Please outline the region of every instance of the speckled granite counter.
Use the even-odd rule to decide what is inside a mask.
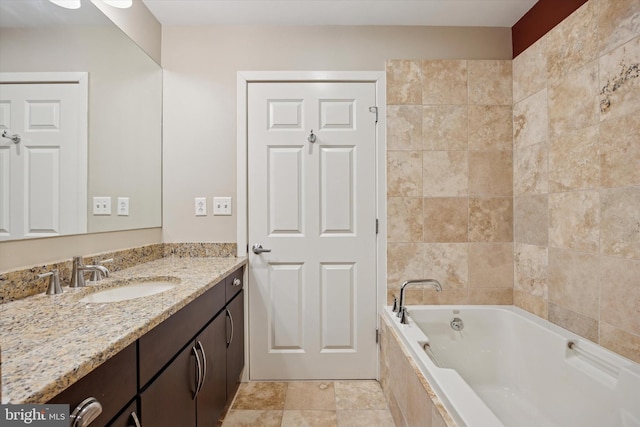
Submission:
[[[189,258],[167,257],[113,273],[111,278],[78,290],[71,290],[65,286],[63,294],[54,296],[38,295],[0,305],[0,345],[2,349],[2,403],[44,403],[81,378],[161,322],[215,285],[222,279],[247,262],[245,258]],[[85,303],[78,301],[87,294],[142,278],[180,280],[174,288],[155,295],[120,302],[102,303]]]

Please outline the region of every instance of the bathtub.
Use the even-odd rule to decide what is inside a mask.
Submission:
[[[581,337],[516,307],[508,306],[408,306],[409,324],[403,326],[388,306],[383,314],[455,422],[460,426],[477,427],[640,427],[640,365],[613,353]],[[455,317],[462,320],[463,328],[460,332],[452,329],[451,322]]]

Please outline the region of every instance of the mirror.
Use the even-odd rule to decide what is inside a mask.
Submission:
[[[9,137],[20,127],[21,143],[15,144],[10,138],[0,138],[0,240],[7,240],[157,227],[161,226],[161,171],[162,69],[154,61],[88,0],[83,0],[80,9],[64,9],[45,0],[0,0],[0,125],[0,132],[6,130]],[[63,120],[64,114],[77,100],[79,109],[70,116],[76,118],[72,134],[79,137],[78,148],[73,149],[75,157],[62,162],[64,150],[57,150],[72,138],[60,132],[73,127]],[[67,101],[49,92],[41,93],[40,88],[47,86],[49,90],[58,90],[69,75],[84,77],[85,87]],[[6,100],[14,91],[24,91],[28,93],[17,103],[24,106],[21,118],[9,108],[11,101]],[[110,214],[94,214],[94,200],[110,200]],[[50,147],[48,137],[58,133],[60,140]]]

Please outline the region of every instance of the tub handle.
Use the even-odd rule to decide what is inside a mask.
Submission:
[[[579,356],[581,356],[591,362],[591,364],[598,367],[613,377],[617,377],[619,373],[619,367],[604,359],[580,347],[576,341],[567,341],[567,347],[575,352]]]

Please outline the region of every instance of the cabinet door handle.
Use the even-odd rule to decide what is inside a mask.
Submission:
[[[234,278],[232,285],[235,287],[240,286],[242,283],[240,279],[238,278]]]
[[[202,341],[197,341],[197,346],[199,349],[202,355],[203,363],[203,370],[202,377],[198,391],[199,392],[202,388],[206,379],[207,369],[207,361],[205,351],[201,342]]]
[[[232,343],[234,334],[234,326],[231,312],[230,312],[227,308],[226,313],[230,320],[231,324],[231,335],[229,340],[227,343],[227,348]]]
[[[132,412],[130,415],[130,416],[133,421],[134,425],[129,427],[141,427],[140,421],[139,420],[135,412]]]
[[[93,397],[89,397],[81,402],[74,410],[70,417],[72,427],[84,427],[90,425],[102,412],[102,406],[98,400]]]
[[[196,358],[197,372],[195,389],[192,400],[195,400],[197,396],[201,386],[202,376],[202,366],[200,358],[195,346],[192,347],[192,352],[193,352]]]

